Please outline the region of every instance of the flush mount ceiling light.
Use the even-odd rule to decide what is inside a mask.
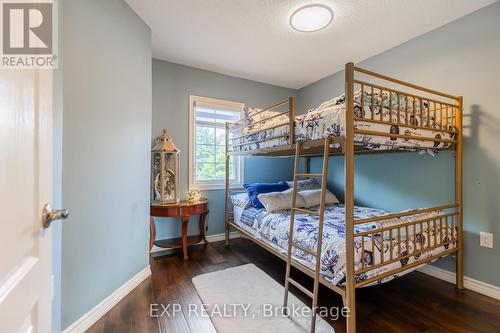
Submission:
[[[325,5],[321,4],[311,4],[298,9],[291,15],[290,20],[290,24],[292,28],[298,31],[305,32],[312,32],[320,30],[326,27],[332,22],[333,18],[333,13],[332,9]]]

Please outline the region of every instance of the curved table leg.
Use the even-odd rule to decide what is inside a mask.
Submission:
[[[156,231],[154,219],[151,215],[150,220],[150,248],[150,252],[154,244],[156,237]]]
[[[208,211],[207,211],[200,214],[199,225],[199,230],[201,237],[201,238],[205,243],[207,242],[205,236],[205,224],[206,216],[208,215]]]
[[[183,216],[181,217],[182,225],[182,239],[183,255],[183,259],[186,260],[188,259],[187,250],[187,228],[189,220],[189,217],[187,216]]]

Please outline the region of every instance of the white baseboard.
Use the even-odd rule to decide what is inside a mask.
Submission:
[[[219,233],[221,234],[207,235],[206,234],[206,238],[207,242],[215,242],[225,240],[225,233]],[[168,248],[164,248],[153,245],[153,246],[150,252],[151,253],[168,250]],[[240,234],[236,231],[231,231],[229,235],[230,239],[232,239],[240,237]],[[204,242],[200,242],[197,244],[201,244]]]
[[[215,242],[225,240],[225,233],[219,233],[221,234],[208,235],[206,236],[206,240],[209,242]],[[241,235],[236,231],[230,231],[229,236],[230,239],[239,238]]]
[[[124,284],[117,289],[116,290],[88,312],[64,330],[63,333],[83,333],[88,329],[103,316],[121,300],[126,296],[152,273],[149,265],[138,273]]]
[[[464,286],[465,288],[498,300],[500,300],[500,287],[495,286],[469,277],[464,277]],[[456,274],[452,272],[430,265],[426,265],[417,270],[426,274],[448,282],[455,284]]]

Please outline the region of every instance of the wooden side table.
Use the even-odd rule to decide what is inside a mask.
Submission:
[[[208,200],[202,198],[202,200],[192,203],[188,201],[181,201],[177,204],[161,205],[150,205],[150,251],[153,245],[164,248],[171,248],[173,249],[182,247],[184,260],[188,260],[187,247],[198,243],[202,241],[206,242],[205,235],[205,220],[209,212],[208,207]],[[172,217],[170,218],[180,217],[182,224],[182,237],[170,239],[156,240],[156,230],[154,217]],[[189,217],[194,215],[200,215],[199,222],[199,229],[200,235],[187,237],[187,228],[189,220]]]

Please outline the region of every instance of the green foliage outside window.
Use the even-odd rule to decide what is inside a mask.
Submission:
[[[196,157],[196,180],[225,180],[225,132],[224,128],[214,127],[216,126],[196,125],[196,131],[195,135],[196,139],[195,147]],[[230,157],[230,163],[229,167],[230,171],[230,179],[234,179],[234,174],[232,157]]]

